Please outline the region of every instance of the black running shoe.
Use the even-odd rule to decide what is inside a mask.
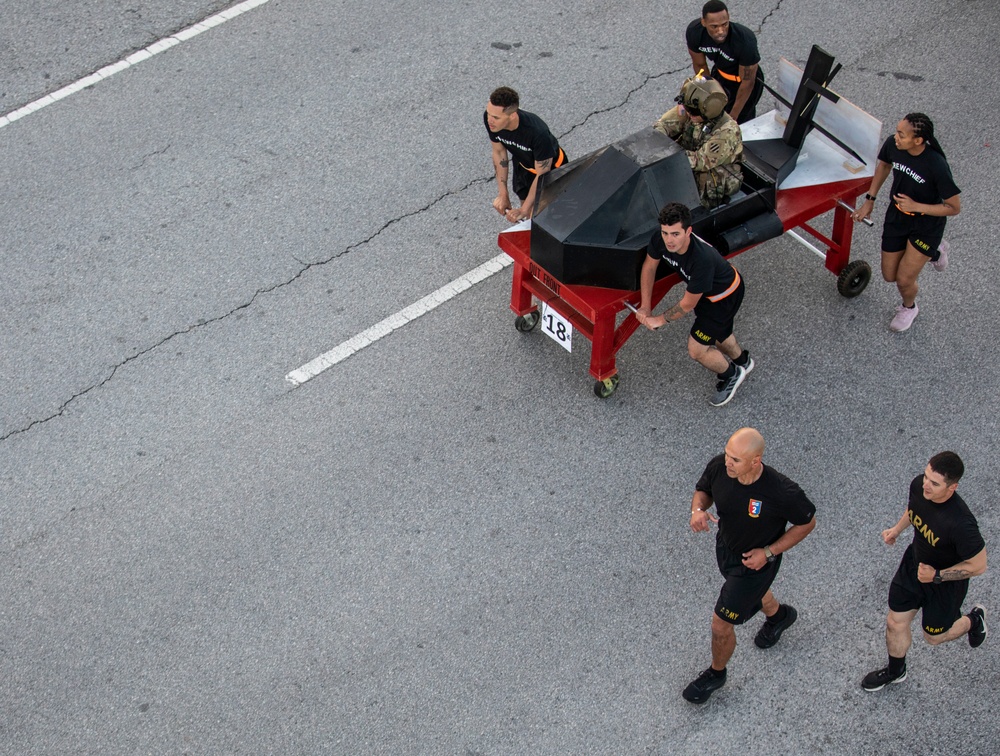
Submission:
[[[906,680],[907,675],[905,665],[898,675],[893,676],[890,672],[888,667],[871,672],[863,678],[861,685],[864,690],[871,692],[880,690],[888,684],[896,684],[901,683]]]
[[[988,635],[987,625],[985,619],[985,606],[977,604],[968,615],[972,623],[968,635],[969,643],[971,647],[976,648],[982,645],[985,641]]]
[[[785,607],[786,611],[786,615],[784,621],[772,623],[770,620],[765,621],[756,636],[754,640],[755,645],[763,650],[773,646],[777,643],[785,629],[791,626],[797,620],[797,611],[792,607],[788,605],[780,605]]]
[[[683,698],[692,703],[701,704],[707,702],[713,692],[725,685],[727,673],[724,669],[720,674],[716,672],[710,667],[700,674],[698,678],[686,687],[682,693]]]

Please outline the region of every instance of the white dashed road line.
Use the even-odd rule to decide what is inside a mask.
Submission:
[[[285,376],[286,380],[297,386],[304,383],[371,344],[439,306],[512,264],[514,260],[502,253],[411,305],[358,334]],[[127,69],[265,3],[270,0],[245,0],[204,20],[160,40],[145,48],[9,113],[0,117],[0,129],[26,116]]]
[[[443,304],[456,296],[513,264],[513,259],[502,253],[400,311],[365,330],[285,376],[286,380],[294,385],[299,386],[369,345]]]
[[[162,39],[143,49],[135,52],[123,59],[107,66],[54,92],[46,95],[20,108],[0,117],[0,129],[22,118],[81,90],[94,85],[153,56],[263,4],[270,0],[245,0],[200,22]]]

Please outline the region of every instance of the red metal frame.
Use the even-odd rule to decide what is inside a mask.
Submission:
[[[638,307],[641,293],[608,288],[563,284],[530,259],[530,230],[502,232],[498,239],[499,247],[514,260],[514,269],[510,308],[517,316],[527,315],[536,309],[533,297],[553,308],[592,343],[590,374],[600,382],[617,374],[616,354],[640,325],[631,313],[616,327],[617,316],[625,307],[625,301]],[[835,183],[777,191],[777,210],[784,231],[802,228],[827,247],[825,267],[838,276],[849,263],[854,221],[850,213],[838,204],[839,199],[851,204],[869,188],[871,180],[868,176]],[[652,305],[658,304],[674,285],[681,281],[679,275],[672,274],[654,283]],[[835,210],[830,237],[823,235],[807,222],[831,210]],[[727,255],[731,258],[757,245],[752,245]]]

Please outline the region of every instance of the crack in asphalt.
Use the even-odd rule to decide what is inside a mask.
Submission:
[[[109,383],[122,368],[165,345],[174,339],[197,330],[223,321],[253,305],[258,298],[293,284],[311,269],[328,264],[368,244],[394,225],[426,212],[447,198],[461,194],[474,186],[494,180],[494,176],[482,176],[471,180],[458,189],[449,191],[437,197],[424,206],[392,218],[367,237],[322,260],[306,263],[291,255],[302,267],[291,277],[266,288],[260,288],[245,302],[225,313],[196,323],[168,335],[156,343],[138,351],[111,367],[106,377],[73,395],[62,404],[57,411],[44,418],[33,420],[0,436],[0,443],[62,416],[74,402]],[[680,73],[686,70],[687,66],[677,68],[657,73],[645,75],[641,83],[630,89],[618,103],[592,111],[562,134],[559,139],[567,137],[579,128],[583,127],[594,117],[617,110],[627,105],[633,95],[655,80]],[[778,0],[777,4],[765,15],[757,29],[759,33],[770,17],[779,10],[784,0]],[[168,146],[143,157],[142,163],[149,157],[167,152]]]
[[[167,145],[161,149],[152,151],[152,152],[142,155],[138,163],[132,166],[131,170],[135,171],[144,167],[148,159],[165,154],[169,149],[172,143],[167,143]]]
[[[771,17],[773,15],[778,12],[782,5],[785,0],[778,0],[776,4],[763,18],[758,26],[755,30],[758,34],[762,32],[764,26]]]
[[[74,394],[60,405],[59,409],[46,417],[33,420],[0,436],[0,443],[62,416],[73,403],[110,382],[121,369],[179,337],[197,330],[223,321],[253,305],[259,297],[276,291],[294,283],[310,270],[330,263],[370,243],[387,230],[397,224],[427,211],[446,199],[464,192],[477,184],[486,182],[492,179],[479,177],[470,181],[458,189],[449,191],[439,196],[420,208],[412,210],[390,219],[367,237],[351,244],[327,258],[307,263],[300,262],[302,267],[292,276],[271,286],[257,289],[247,301],[222,314],[202,320],[170,334],[153,344],[138,351],[112,366],[104,378]]]
[[[652,81],[663,77],[677,74],[685,70],[690,66],[683,66],[683,67],[654,74],[647,74],[642,82],[628,91],[623,99],[617,104],[590,112],[579,123],[575,124],[567,131],[560,136],[561,139],[571,134],[578,128],[583,126],[593,117],[616,110],[625,106],[634,94],[642,89]]]

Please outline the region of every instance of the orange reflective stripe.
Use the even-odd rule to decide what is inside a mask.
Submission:
[[[566,157],[564,151],[560,147],[558,157],[554,163],[553,168],[560,167],[565,161]],[[530,168],[521,164],[524,169],[533,174],[538,175],[538,171],[534,168]]]
[[[730,74],[717,69],[714,73],[715,73],[727,80],[738,83],[742,81],[740,77],[737,75]]]
[[[719,294],[707,297],[708,301],[715,302],[720,301],[733,293],[738,287],[741,281],[741,279],[737,269],[733,268],[734,272],[734,279],[731,285],[723,292]]]

